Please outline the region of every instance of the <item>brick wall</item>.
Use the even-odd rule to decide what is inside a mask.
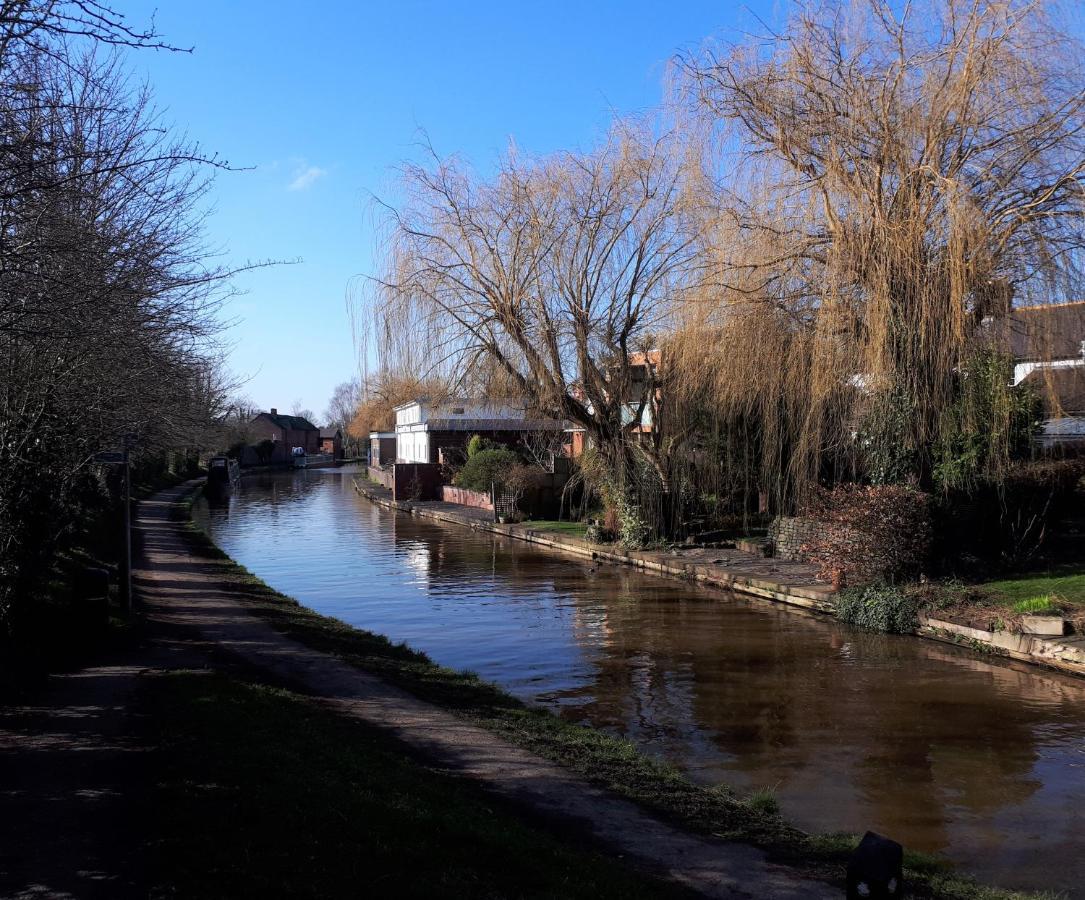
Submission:
[[[391,491],[393,485],[393,472],[389,469],[384,469],[374,466],[368,466],[368,475],[370,479],[380,484]]]
[[[445,502],[493,511],[492,497],[487,493],[457,487],[445,484],[441,489],[441,499]]]

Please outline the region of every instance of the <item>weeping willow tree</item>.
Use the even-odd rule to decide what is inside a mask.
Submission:
[[[983,463],[996,471],[1011,455],[1013,427],[991,419],[1011,415],[1016,406],[1001,395],[988,404],[958,403],[964,379],[1013,303],[1044,302],[1073,285],[1085,237],[1085,84],[1082,47],[1058,23],[1050,5],[1041,2],[940,0],[903,5],[861,0],[847,6],[821,1],[798,5],[781,32],[681,60],[684,98],[717,143],[716,165],[705,166],[699,190],[718,204],[703,225],[721,277],[687,309],[672,352],[690,395],[707,397],[723,421],[741,424],[760,457],[760,480],[786,508],[831,471],[866,465],[863,451],[877,444],[891,477],[931,484],[939,456],[962,428],[992,435]],[[1010,391],[1008,375],[991,382],[995,396]]]
[[[385,367],[444,378],[448,383],[523,398],[545,415],[563,419],[584,429],[614,497],[632,503],[634,483],[651,480],[664,507],[671,490],[666,456],[673,450],[676,432],[644,427],[664,390],[657,366],[649,364],[658,333],[668,330],[673,311],[693,289],[705,264],[700,231],[684,187],[682,157],[673,134],[660,136],[639,125],[620,123],[598,149],[587,153],[562,153],[539,159],[508,153],[492,177],[481,177],[455,160],[432,159],[429,165],[411,166],[404,171],[405,203],[388,211],[386,266],[359,321],[369,324]]]

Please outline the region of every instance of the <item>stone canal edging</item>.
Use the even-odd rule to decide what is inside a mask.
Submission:
[[[1085,676],[1085,635],[1075,635],[1060,637],[1046,637],[1006,631],[990,631],[959,623],[927,616],[921,616],[919,636],[1046,667],[1077,676]]]
[[[719,549],[704,550],[701,558],[692,558],[689,550],[676,555],[664,552],[627,550],[608,545],[595,544],[574,536],[532,529],[529,525],[500,524],[492,521],[492,512],[436,501],[395,501],[387,489],[355,480],[355,489],[372,502],[417,516],[461,525],[593,559],[631,566],[646,571],[704,583],[822,612],[832,612],[831,588],[816,581],[813,567],[802,563],[758,558],[742,551]]]
[[[634,567],[649,572],[698,582],[821,613],[835,613],[831,587],[815,581],[812,566],[788,560],[762,559],[740,550],[704,550],[698,558],[690,558],[691,550],[678,555],[655,551],[632,551],[593,543],[570,535],[534,530],[530,526],[495,523],[487,511],[436,501],[395,501],[387,488],[353,479],[355,490],[374,503],[420,517],[465,526],[588,558]],[[922,615],[917,636],[1085,677],[1085,636],[1077,635],[1055,638],[1001,631],[989,631],[946,620]]]

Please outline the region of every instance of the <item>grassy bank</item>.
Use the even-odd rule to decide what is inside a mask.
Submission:
[[[406,897],[566,897],[575,898],[684,897],[690,895],[633,872],[588,848],[573,849],[469,784],[410,757],[402,745],[371,728],[326,711],[297,695],[216,675],[180,674],[150,679],[143,697],[149,709],[170,711],[157,717],[158,779],[152,807],[163,812],[156,824],[153,865],[156,897],[280,896],[320,898],[371,895]]]
[[[641,754],[632,743],[589,728],[571,724],[544,710],[530,707],[472,675],[437,666],[421,653],[316,613],[268,587],[222,553],[198,528],[189,526],[193,551],[218,561],[221,580],[249,602],[251,609],[280,631],[308,645],[333,654],[544,757],[560,762],[590,781],[632,799],[691,830],[761,846],[777,860],[832,880],[841,881],[847,857],[858,841],[851,835],[810,836],[784,822],[761,792],[745,799],[723,788],[705,788],[693,784],[674,768]],[[1028,896],[983,887],[918,854],[907,853],[908,877],[914,897],[1005,898]]]

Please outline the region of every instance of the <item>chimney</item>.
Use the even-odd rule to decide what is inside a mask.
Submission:
[[[271,408],[270,411],[270,415],[274,416],[278,414],[277,412],[277,408]]]

